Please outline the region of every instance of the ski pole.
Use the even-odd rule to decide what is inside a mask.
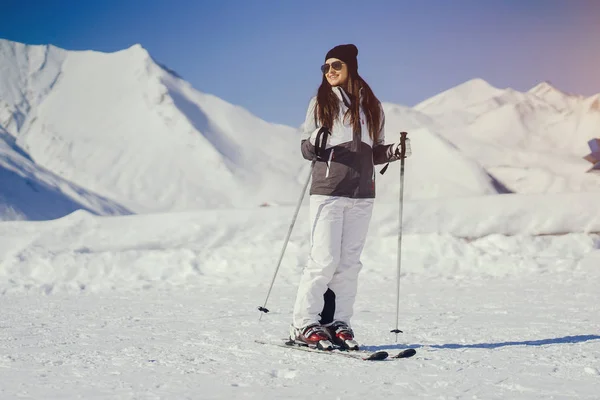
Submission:
[[[259,318],[259,322],[262,318],[263,313],[268,313],[269,311],[266,307],[267,302],[271,292],[282,261],[285,253],[286,248],[298,215],[307,188],[309,184],[316,161],[320,159],[320,155],[326,148],[327,137],[330,133],[328,129],[323,127],[318,130],[315,142],[315,155],[313,160],[312,160],[310,172],[306,180],[291,223],[286,237],[284,243],[267,295],[263,305],[258,307],[258,310],[262,312]]]
[[[273,277],[265,300],[263,306],[259,306],[258,310],[262,312],[259,319],[261,321],[263,313],[268,313],[269,311],[266,307],[267,302],[274,284],[278,271],[281,265],[282,260],[284,256],[286,248],[294,226],[302,203],[305,195],[306,189],[310,181],[312,175],[312,171],[314,167],[314,162],[312,162],[310,172],[303,187],[301,195],[296,207],[287,235],[285,239]]]
[[[396,343],[398,340],[398,333],[404,333],[398,328],[399,320],[400,296],[400,287],[402,252],[402,241],[403,219],[403,202],[404,182],[405,160],[407,153],[407,132],[401,132],[401,158],[400,183],[399,206],[399,226],[397,262],[397,282],[396,289],[397,287],[396,310],[396,327],[390,332],[396,334]],[[409,153],[410,155],[410,148]]]

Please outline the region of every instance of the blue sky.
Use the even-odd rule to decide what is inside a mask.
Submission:
[[[280,0],[213,0],[207,1],[159,0],[113,0],[91,1],[1,0],[0,38],[31,44],[50,44],[70,50],[116,51],[140,42],[156,60],[174,70],[196,88],[243,107],[267,121],[296,126],[302,122],[309,99],[315,93],[321,78],[319,68],[327,51],[339,43],[355,43],[359,49],[359,71],[382,101],[411,106],[435,94],[473,78],[483,78],[496,87],[526,90],[545,79],[566,92],[588,95],[600,93],[600,1],[586,0],[412,0],[346,0],[342,1]]]

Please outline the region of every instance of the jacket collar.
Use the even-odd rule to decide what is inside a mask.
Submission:
[[[332,91],[335,93],[339,100],[343,102],[348,106],[351,102],[350,98],[346,92],[342,87],[338,86],[336,87],[332,87]]]
[[[335,93],[339,100],[343,102],[349,109],[351,102],[351,101],[350,97],[342,87],[338,86],[336,87],[332,87],[332,91]],[[363,97],[362,96],[363,91],[362,86],[359,91],[359,96]]]

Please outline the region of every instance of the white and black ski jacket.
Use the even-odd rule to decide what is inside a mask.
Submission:
[[[361,131],[354,131],[351,124],[344,124],[344,116],[350,106],[350,98],[341,87],[332,87],[333,91],[340,100],[340,114],[326,138],[325,147],[321,142],[319,133],[324,131],[315,119],[314,111],[316,104],[316,97],[311,98],[304,123],[301,144],[303,158],[316,162],[312,171],[312,180],[310,194],[347,197],[354,198],[375,198],[375,170],[374,165],[395,161],[400,158],[394,154],[393,145],[385,145],[384,124],[384,113],[381,109],[382,127],[376,144],[370,138],[365,116],[361,107],[360,111]],[[317,136],[319,136],[319,142],[317,145]]]

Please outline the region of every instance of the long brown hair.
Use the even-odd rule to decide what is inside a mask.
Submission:
[[[361,105],[365,115],[370,136],[374,143],[378,141],[378,135],[382,127],[381,103],[375,95],[370,87],[357,71],[350,69],[347,82],[348,94],[351,100],[351,104],[348,110],[344,116],[344,122],[352,124],[354,132],[360,130],[360,115],[359,110]],[[332,90],[331,86],[323,74],[322,82],[318,90],[316,106],[314,111],[315,115],[315,120],[319,121],[320,125],[332,129],[334,123],[339,116],[339,100]],[[361,99],[360,105],[358,99]]]

